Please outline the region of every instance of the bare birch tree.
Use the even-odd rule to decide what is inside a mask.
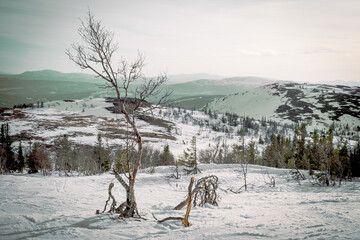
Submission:
[[[248,185],[247,181],[248,165],[250,163],[254,163],[255,159],[255,145],[253,141],[252,140],[249,144],[247,148],[245,145],[245,133],[243,129],[241,131],[241,135],[239,144],[235,144],[233,148],[233,152],[234,156],[238,163],[240,163],[241,168],[241,172],[243,176],[244,180],[244,184],[243,186],[245,191],[247,191]],[[237,191],[238,193],[241,189],[241,188]]]
[[[143,69],[145,65],[145,56],[139,53],[136,59],[132,62],[122,59],[116,63],[114,61],[114,56],[119,47],[118,43],[114,42],[114,34],[103,26],[101,22],[95,18],[94,14],[89,10],[86,16],[81,22],[78,32],[82,40],[82,43],[73,43],[66,53],[70,59],[83,69],[88,69],[95,73],[97,77],[105,81],[107,86],[116,92],[116,105],[118,105],[118,112],[123,115],[131,131],[131,135],[137,145],[138,157],[130,164],[130,158],[127,158],[127,171],[122,174],[114,170],[116,178],[127,192],[126,201],[119,206],[117,210],[123,218],[134,217],[137,212],[137,208],[134,189],[136,178],[141,162],[143,147],[143,142],[141,134],[136,124],[136,118],[141,112],[141,108],[145,105],[149,108],[148,99],[157,99],[155,106],[162,104],[170,94],[170,92],[163,93],[163,85],[167,79],[166,74],[162,74],[154,78],[146,78],[143,73]],[[136,88],[134,92],[129,91],[136,81],[141,83]],[[130,98],[132,93],[135,98]]]

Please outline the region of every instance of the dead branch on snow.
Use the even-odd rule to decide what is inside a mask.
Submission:
[[[188,197],[186,203],[187,201],[187,210],[184,218],[180,217],[168,217],[161,220],[158,220],[152,212],[152,215],[156,221],[157,220],[160,223],[170,220],[181,220],[181,221],[186,228],[187,226],[188,228],[189,224],[188,218],[190,213],[191,207],[192,193],[192,189],[194,181],[194,177],[191,177],[190,183],[188,187]]]

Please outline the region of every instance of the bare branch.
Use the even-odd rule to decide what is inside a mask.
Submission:
[[[113,171],[117,180],[118,180],[125,189],[125,190],[129,190],[129,186],[123,179],[119,173],[114,169],[113,170]]]
[[[102,213],[104,213],[106,210],[107,205],[111,198],[113,201],[110,208],[109,212],[114,212],[115,210],[116,205],[116,201],[111,191],[114,186],[114,183],[110,183],[109,185],[108,192],[109,196],[105,204],[104,209]]]
[[[217,196],[216,191],[218,187],[217,183],[219,178],[215,175],[211,175],[202,178],[197,181],[195,188],[191,191],[191,196],[194,197],[194,203],[193,201],[194,206],[199,205],[197,206],[202,206],[207,203],[217,206],[217,200],[218,200]],[[185,199],[185,200],[181,202],[176,206],[175,205],[174,210],[179,210],[183,208],[186,204],[187,203],[187,199]]]

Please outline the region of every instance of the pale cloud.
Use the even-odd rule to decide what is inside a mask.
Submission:
[[[242,54],[252,56],[257,56],[261,57],[268,56],[278,56],[279,54],[278,52],[272,49],[267,49],[259,51],[248,50],[244,49],[239,49],[238,52],[240,52]]]
[[[303,54],[308,55],[315,54],[319,54],[326,53],[333,54],[333,53],[337,54],[341,53],[345,53],[344,51],[332,49],[330,48],[314,48],[316,49],[307,50],[300,53]]]

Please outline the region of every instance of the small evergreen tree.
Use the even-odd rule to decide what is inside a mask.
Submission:
[[[259,141],[259,144],[264,144],[265,143],[264,140],[263,141],[261,134],[259,137],[258,143]]]
[[[2,149],[2,154],[1,159],[2,157],[1,163],[2,161],[1,171],[5,172],[14,171],[17,169],[17,165],[15,159],[15,155],[11,145],[12,145],[12,140],[9,134],[9,127],[8,123],[1,125],[1,133],[0,142]]]
[[[185,166],[184,169],[184,170],[187,175],[201,173],[200,169],[198,168],[197,155],[196,137],[194,135],[190,143],[190,147],[185,150],[184,153],[184,159],[180,160],[181,164]]]
[[[117,172],[124,173],[129,172],[129,169],[127,165],[126,164],[127,154],[125,149],[119,148],[115,153],[115,169]]]
[[[175,161],[175,159],[172,153],[170,152],[169,145],[165,145],[163,150],[160,155],[160,164],[163,165],[174,165]]]
[[[334,163],[336,156],[334,156],[333,139],[333,131],[331,127],[330,129],[327,136],[325,135],[320,138],[319,142],[318,163],[320,172],[316,174],[316,176],[322,185],[324,185],[329,186],[331,181],[335,180],[335,175],[332,174],[333,163]],[[337,154],[336,151],[335,154]]]
[[[66,175],[74,171],[78,171],[80,166],[79,167],[79,162],[77,156],[77,152],[75,148],[73,143],[71,143],[69,139],[67,134],[62,135],[64,136],[58,138],[55,142],[56,149],[55,158],[55,166],[56,170],[60,171],[64,171]]]
[[[249,159],[249,163],[251,164],[255,164],[256,162],[255,163],[256,157],[256,150],[255,141],[250,141],[246,150],[247,150],[247,155]]]
[[[297,168],[304,169],[306,168],[306,163],[304,162],[305,152],[305,144],[306,144],[305,140],[307,132],[306,131],[306,125],[304,124],[302,124],[300,128],[295,128],[295,133],[298,137],[298,139],[295,154],[295,164]]]
[[[359,140],[357,144],[351,152],[350,155],[350,160],[351,176],[354,177],[360,177],[360,143]]]
[[[333,163],[332,174],[336,176],[339,181],[339,187],[341,184],[343,179],[350,176],[350,157],[348,151],[347,142],[345,141],[346,142],[339,143],[336,149],[333,150],[333,159],[334,159]]]
[[[22,172],[25,166],[25,158],[23,152],[22,146],[22,142],[20,140],[18,150],[18,161],[17,170],[20,172]]]
[[[108,152],[104,147],[102,141],[102,137],[100,133],[97,136],[97,141],[95,144],[94,149],[94,153],[95,157],[97,160],[98,165],[101,172],[106,172],[110,170],[110,161]]]

